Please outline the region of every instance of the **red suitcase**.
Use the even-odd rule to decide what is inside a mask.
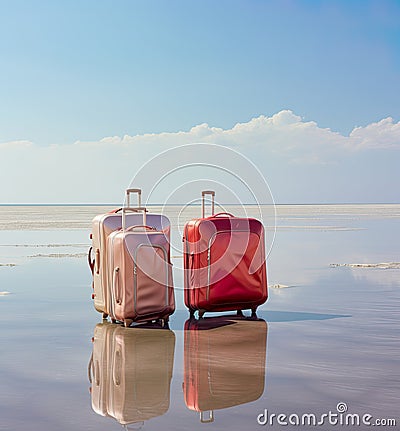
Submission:
[[[225,213],[215,214],[209,217],[205,217],[205,195],[212,195],[212,212],[214,212],[214,201],[215,191],[202,191],[202,218],[191,220],[185,224],[183,237],[184,247],[184,268],[185,302],[192,318],[198,309],[200,319],[206,311],[219,312],[233,310],[237,310],[240,315],[244,309],[252,309],[252,316],[256,316],[256,308],[267,300],[267,283],[264,229],[261,222],[253,218],[241,218]]]
[[[201,422],[212,422],[214,418],[214,411],[252,402],[260,398],[264,392],[266,363],[267,329],[267,324],[264,320],[234,319],[224,316],[199,319],[190,319],[185,323],[184,342],[184,380],[183,387],[186,406],[191,410],[199,412]]]

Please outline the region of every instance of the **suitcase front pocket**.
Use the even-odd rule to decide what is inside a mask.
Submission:
[[[134,285],[134,307],[135,313],[139,316],[149,315],[160,311],[169,306],[169,287],[171,283],[170,276],[170,265],[168,262],[168,252],[161,246],[145,244],[140,244],[137,248],[135,254],[133,271]]]
[[[207,291],[207,299],[211,304],[244,303],[257,301],[262,297],[263,291],[262,263],[264,259],[260,245],[260,236],[253,232],[246,230],[241,231],[219,231],[210,239],[208,252]]]

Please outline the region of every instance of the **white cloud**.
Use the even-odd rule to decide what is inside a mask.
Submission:
[[[400,149],[400,122],[394,123],[393,118],[389,117],[378,122],[372,123],[364,127],[357,127],[351,132],[350,137],[354,142],[357,149],[362,149],[366,148],[375,149]]]
[[[0,143],[0,150],[5,149],[14,148],[12,149],[21,148],[27,148],[33,146],[33,143],[29,141],[25,140],[22,140],[18,141],[12,141],[4,143]]]
[[[400,123],[396,123],[390,117],[363,127],[357,127],[347,137],[327,128],[322,128],[312,121],[306,121],[289,110],[284,110],[270,117],[260,116],[245,123],[239,123],[227,130],[203,124],[195,126],[188,131],[117,137],[107,137],[95,142],[78,141],[70,145],[39,146],[28,141],[17,141],[0,144],[0,202],[114,202],[120,199],[121,191],[126,187],[137,170],[152,157],[165,150],[185,144],[200,142],[217,144],[234,148],[252,159],[274,185],[274,193],[278,201],[292,201],[310,200],[325,201],[330,195],[332,200],[356,200],[355,195],[351,196],[351,187],[343,190],[343,184],[357,184],[369,173],[374,162],[374,154],[379,154],[381,159],[393,164],[400,148]],[[372,201],[380,201],[382,197],[379,185],[380,178],[385,177],[387,200],[397,199],[394,193],[386,188],[391,179],[386,176],[397,174],[381,163],[381,172],[375,170],[373,191],[378,195],[363,198]],[[313,190],[317,183],[326,186],[324,191]],[[338,185],[335,176],[341,176],[342,185]]]

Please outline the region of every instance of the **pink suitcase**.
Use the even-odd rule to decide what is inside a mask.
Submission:
[[[118,208],[108,213],[99,215],[94,218],[92,222],[92,234],[91,232],[92,245],[89,250],[88,259],[93,276],[93,295],[95,310],[103,314],[103,318],[107,318],[110,313],[110,297],[111,279],[108,269],[108,256],[107,243],[109,235],[113,232],[120,230],[122,226],[122,208]],[[141,203],[141,189],[126,189],[126,206],[132,209],[131,213],[127,214],[125,220],[127,226],[131,226],[141,224],[143,219]],[[158,229],[162,229],[169,233],[170,226],[167,218],[158,214],[147,214],[147,219],[150,224]],[[130,194],[137,194],[138,202],[138,207],[130,207]]]
[[[168,323],[169,317],[175,310],[175,305],[172,272],[172,265],[170,259],[170,223],[161,223],[165,216],[159,215],[158,223],[153,223],[154,219],[149,217],[144,208],[142,210],[142,221],[136,225],[127,227],[126,220],[127,213],[132,210],[125,207],[122,211],[122,229],[111,234],[108,238],[108,255],[109,273],[111,277],[111,317],[113,321],[120,321],[129,326],[134,322],[139,322],[160,320],[163,325]]]
[[[261,222],[253,218],[241,218],[225,213],[215,214],[209,217],[205,217],[205,195],[212,195],[212,214],[214,210],[214,201],[215,191],[202,191],[202,218],[191,220],[185,224],[183,240],[184,244],[185,294],[185,304],[189,309],[191,318],[198,309],[200,319],[206,311],[221,311],[237,310],[240,316],[243,309],[252,309],[252,317],[256,317],[256,308],[267,300],[267,284],[264,229]]]

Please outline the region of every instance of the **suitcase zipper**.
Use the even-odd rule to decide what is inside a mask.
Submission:
[[[192,269],[189,265],[189,249],[187,237],[188,237],[188,229],[186,225],[185,225],[183,238],[184,246],[184,256],[185,260],[187,257],[187,264],[185,269],[184,267],[184,276],[186,280],[186,287],[187,291],[184,291],[184,295],[187,300],[187,304],[189,308],[191,306],[190,295],[190,272]],[[194,258],[194,251],[190,252],[190,256]],[[185,264],[184,262],[184,266],[185,268]]]
[[[134,291],[134,311],[137,315],[136,303],[137,305],[137,252],[139,248],[142,245],[139,245],[135,251],[134,263],[133,270],[133,275],[134,281],[133,279]]]
[[[110,274],[107,274],[108,294],[109,292],[110,297],[109,299],[110,317],[115,319],[115,306],[114,302],[116,302],[116,296],[114,291],[114,287],[112,283],[112,280],[110,280]],[[110,268],[114,268],[114,252],[113,254],[115,237],[116,234],[113,234],[111,240],[111,246],[107,251],[109,263],[108,263]]]

